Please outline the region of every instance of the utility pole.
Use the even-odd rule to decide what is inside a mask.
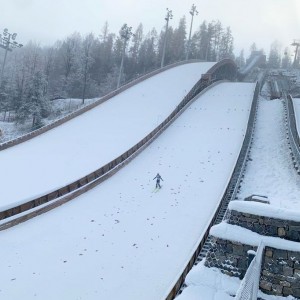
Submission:
[[[166,26],[164,39],[163,50],[161,64],[161,69],[164,65],[164,63],[166,47],[167,38],[168,28],[169,20],[173,18],[172,11],[167,8],[167,14],[165,18],[166,22]]]
[[[300,44],[300,40],[294,40],[294,41],[291,45],[296,47],[294,59],[293,63],[293,67],[296,67],[298,55],[298,52]]]
[[[120,67],[118,80],[117,87],[118,89],[120,86],[121,80],[123,68],[125,54],[127,43],[127,42],[130,38],[130,37],[134,35],[132,32],[132,27],[128,27],[127,24],[124,24],[121,29],[119,33],[120,33],[121,38],[123,39],[123,43],[122,56],[121,63]]]
[[[190,45],[191,36],[193,23],[193,19],[195,14],[198,15],[198,10],[197,12],[196,7],[193,3],[191,10],[190,11],[191,17],[192,15],[190,28],[188,41],[187,46],[186,59],[187,61],[189,57]]]
[[[24,45],[17,43],[15,40],[17,35],[16,33],[10,34],[12,33],[9,33],[7,28],[4,28],[2,36],[0,33],[0,48],[3,48],[5,51],[4,59],[2,65],[2,67],[0,75],[0,86],[1,88],[2,78],[3,80],[4,69],[8,52],[10,51],[11,52],[16,47],[20,48]]]

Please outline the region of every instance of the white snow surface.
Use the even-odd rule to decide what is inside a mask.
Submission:
[[[284,111],[282,100],[277,99],[271,101],[267,100],[269,96],[267,93],[267,86],[265,86],[259,99],[259,106],[254,139],[251,151],[251,161],[248,162],[240,194],[238,199],[243,199],[253,194],[258,194],[267,196],[271,205],[241,201],[234,201],[229,204],[230,209],[272,217],[284,218],[297,221],[299,220],[300,205],[299,190],[300,186],[299,178],[293,166],[289,151],[285,134]],[[184,289],[182,294],[175,299],[178,300],[195,300],[201,299],[210,300],[233,299],[227,297],[231,294],[235,294],[239,285],[226,275],[214,268],[205,268],[202,263],[193,267],[187,276],[185,282],[188,286]],[[222,223],[222,224],[212,227],[211,234],[226,239],[247,243],[250,245],[258,246],[262,237],[255,233],[237,226]],[[281,249],[289,249],[295,251],[299,251],[299,243],[295,243],[278,238],[268,237],[266,241],[271,246]],[[258,292],[263,299],[270,300],[281,300],[296,299],[290,296],[288,297],[281,297],[268,295]],[[293,103],[295,108],[295,115],[300,125],[300,99],[294,99]]]
[[[213,226],[210,230],[210,235],[215,237],[240,243],[253,246],[258,246],[262,240],[265,245],[278,249],[294,251],[300,251],[300,247],[298,242],[295,242],[276,237],[263,236],[257,233],[252,231],[236,225],[232,225],[225,222]]]
[[[250,155],[251,159],[247,164],[245,175],[241,189],[239,196],[238,194],[239,199],[243,199],[253,194],[267,196],[271,205],[300,212],[300,199],[299,195],[300,185],[300,178],[293,166],[287,142],[285,130],[283,100],[277,99],[271,101],[267,100],[267,96],[260,96],[259,101],[259,106],[253,142]]]
[[[94,171],[119,156],[141,140],[169,115],[200,78],[202,74],[211,68],[215,63],[198,62],[186,64],[170,69],[148,79],[116,96],[94,109],[62,125],[26,142],[0,152],[0,166],[6,172],[1,172],[0,177],[1,186],[0,209],[3,210],[62,187]]]
[[[92,300],[96,299],[125,300],[140,299],[147,300],[164,299],[179,277],[202,237],[223,195],[236,162],[245,133],[255,85],[251,83],[222,83],[210,89],[200,97],[156,140],[124,168],[94,189],[64,205],[36,218],[0,233],[0,283],[0,299],[30,299],[52,300],[57,299],[72,300],[77,299]],[[155,193],[153,178],[157,172],[161,173],[163,188]]]
[[[185,282],[188,286],[183,290],[182,294],[177,297],[176,296],[176,300],[197,300],[201,299],[206,300],[231,300],[235,299],[232,296],[236,294],[241,282],[238,278],[229,276],[222,273],[219,269],[215,268],[209,268],[204,266],[204,259],[199,265],[194,266],[187,276]],[[263,299],[268,300],[295,300],[293,296],[285,297],[267,295],[259,291],[258,295]]]
[[[266,204],[248,201],[233,201],[229,203],[228,209],[250,214],[285,220],[290,220],[298,222],[300,222],[300,211],[295,211],[290,209],[286,209]]]
[[[215,268],[208,268],[204,266],[204,259],[198,265],[194,266],[187,276],[185,282],[189,286],[183,290],[182,294],[177,297],[176,296],[176,300],[197,300],[201,299],[206,300],[233,300],[232,296],[235,294],[239,287],[241,281],[235,277],[231,277],[222,273],[219,269]]]

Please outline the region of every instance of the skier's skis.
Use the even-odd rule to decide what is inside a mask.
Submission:
[[[156,188],[155,193],[156,193],[163,187],[161,186],[160,188]]]

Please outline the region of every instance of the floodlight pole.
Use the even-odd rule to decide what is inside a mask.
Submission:
[[[192,15],[190,28],[188,41],[187,45],[186,60],[188,60],[189,56],[190,44],[192,29],[193,23],[193,19],[195,14],[198,15],[198,10],[197,12],[196,7],[193,3],[191,10],[190,11],[191,17]]]
[[[294,60],[293,63],[293,67],[296,67],[297,60],[299,47],[300,45],[300,40],[294,40],[294,41],[291,45],[296,47],[295,52]]]
[[[165,18],[166,22],[166,26],[164,39],[163,50],[161,64],[161,69],[164,65],[165,56],[166,46],[167,36],[169,20],[173,18],[172,11],[167,8],[167,14]]]
[[[3,77],[5,65],[8,52],[9,50],[11,53],[12,49],[13,49],[17,47],[20,48],[24,45],[17,43],[15,40],[17,35],[16,33],[10,34],[12,33],[9,33],[7,28],[5,28],[3,32],[3,37],[0,33],[0,48],[1,48],[5,49],[5,53],[1,71],[0,76],[0,88],[1,86],[1,85]]]
[[[120,35],[123,40],[123,44],[122,55],[121,63],[120,67],[118,80],[117,87],[118,89],[120,86],[122,76],[122,72],[123,68],[125,54],[127,43],[127,42],[130,38],[130,37],[134,35],[132,32],[132,27],[128,27],[127,24],[124,24],[121,29],[120,31]]]

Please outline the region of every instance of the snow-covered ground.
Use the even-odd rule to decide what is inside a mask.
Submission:
[[[182,294],[177,297],[176,300],[196,300],[200,299],[211,300],[233,300],[233,296],[236,295],[238,289],[239,289],[241,282],[238,278],[229,276],[224,274],[217,268],[209,268],[204,266],[204,261],[198,264],[199,265],[194,266],[187,276],[185,282],[187,286],[183,291]],[[212,228],[211,232],[214,236],[234,241],[256,246],[260,243],[261,239],[260,235],[244,228],[237,226],[222,223],[213,227]],[[265,244],[281,249],[290,249],[295,252],[299,248],[297,243],[274,237],[265,237]],[[259,291],[258,296],[265,300],[296,300],[293,296],[283,297],[267,295]]]
[[[64,99],[58,99],[51,101],[50,105],[51,105],[49,117],[42,119],[43,124],[46,125],[51,123],[78,109],[83,107],[94,102],[100,98],[85,99],[85,103],[82,105],[82,99],[74,98],[68,98]],[[28,133],[32,131],[32,120],[28,120],[25,124],[15,124],[14,119],[14,115],[7,113],[4,121],[4,114],[3,111],[0,115],[0,129],[2,133],[0,137],[0,143],[3,143],[21,136]]]
[[[238,289],[241,281],[235,277],[231,277],[222,273],[219,269],[215,268],[208,268],[204,266],[204,260],[196,266],[194,266],[187,276],[185,282],[189,286],[183,290],[182,294],[177,297],[176,296],[176,300],[197,300],[201,299],[206,300],[233,300],[233,297]]]
[[[198,62],[183,65],[170,69],[148,79],[116,96],[88,112],[62,125],[26,142],[0,152],[0,162],[1,168],[6,171],[0,173],[1,190],[0,203],[0,209],[2,210],[54,190],[72,182],[94,171],[123,153],[142,139],[167,117],[200,78],[202,74],[212,67],[215,63]]]
[[[267,95],[263,93],[264,96],[260,96],[258,113],[256,126],[254,140],[250,156],[251,160],[249,161],[246,169],[244,181],[239,195],[239,199],[243,199],[248,196],[254,194],[268,196],[271,204],[280,207],[300,211],[300,200],[299,196],[300,184],[300,178],[293,166],[289,150],[285,133],[284,113],[283,100],[277,99],[271,101],[267,99]]]
[[[226,187],[238,156],[245,132],[255,85],[251,83],[222,83],[209,90],[191,105],[164,133],[130,163],[111,178],[89,192],[66,204],[52,211],[0,233],[0,298],[12,300],[16,299],[69,300],[79,299],[90,300],[96,299],[125,300],[140,299],[147,300],[164,299],[184,268],[201,239]],[[153,178],[158,171],[163,177],[163,188],[155,193]]]
[[[246,197],[253,194],[268,196],[268,199],[273,207],[269,210],[257,209],[265,215],[276,217],[279,213],[284,218],[288,216],[285,208],[292,210],[289,214],[290,218],[294,219],[300,214],[300,200],[299,196],[300,182],[300,178],[293,166],[289,151],[285,134],[284,112],[283,101],[278,99],[270,101],[268,98],[267,86],[265,86],[259,99],[259,105],[256,126],[254,134],[254,140],[251,151],[251,159],[248,163],[239,197],[240,201]],[[186,283],[188,287],[184,289],[182,294],[175,299],[182,300],[194,300],[202,298],[206,300],[226,300],[232,299],[231,295],[235,295],[240,283],[238,279],[230,277],[221,273],[217,268],[207,268],[202,263],[193,267],[186,279]],[[267,295],[260,292],[260,296],[267,300],[284,300],[295,299],[292,297],[279,297]],[[300,99],[294,101],[295,109],[300,121]],[[240,237],[239,241],[246,236],[240,233]],[[233,232],[229,232],[229,236],[233,237]]]

